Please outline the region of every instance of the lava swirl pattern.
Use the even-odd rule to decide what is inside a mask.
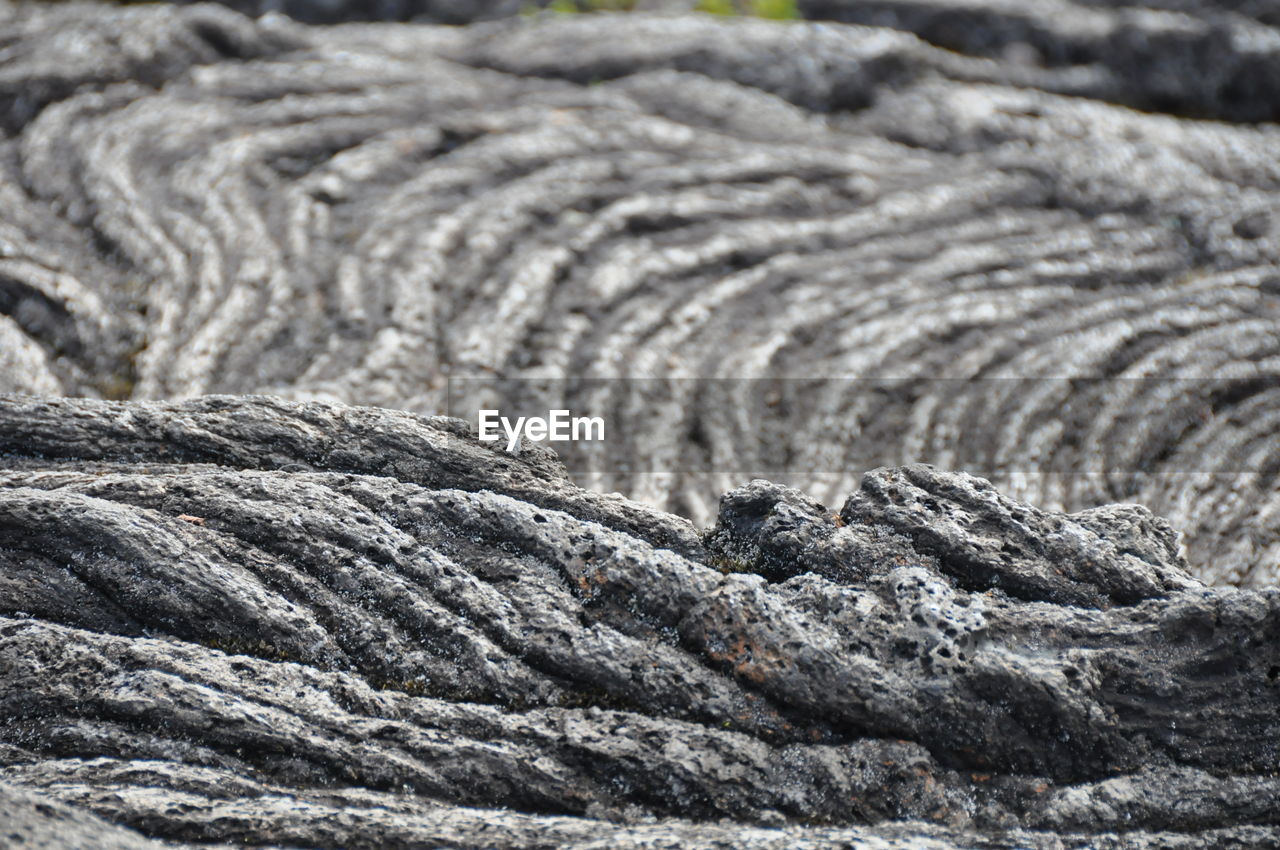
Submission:
[[[709,522],[720,493],[764,472],[837,505],[870,467],[920,461],[987,474],[1019,498],[1059,511],[1132,500],[1170,518],[1201,578],[1222,584],[1271,584],[1280,579],[1280,279],[1277,275],[1280,132],[1236,98],[1211,115],[1195,74],[1125,79],[1115,62],[1065,63],[930,43],[931,21],[781,22],[701,16],[539,16],[454,27],[366,24],[309,27],[275,15],[254,19],[217,6],[4,8],[0,96],[0,391],[141,399],[183,398],[209,393],[266,394],[441,413],[467,379],[582,381],[563,401],[625,424],[626,438],[607,449],[582,446],[571,467],[580,480]],[[1240,69],[1280,68],[1276,31],[1261,18],[1206,19],[1188,11],[1131,13],[1095,6],[1096,53],[1123,35],[1153,53],[1210,43]],[[1036,44],[1072,45],[1084,37],[1065,11],[1036,21]],[[1258,71],[1254,105],[1269,101],[1268,76]],[[1017,18],[992,2],[982,14]]]

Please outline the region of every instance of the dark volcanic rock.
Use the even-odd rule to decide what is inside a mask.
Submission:
[[[1277,847],[1280,834],[1280,593],[1212,584],[1267,585],[1280,576],[1280,238],[1276,126],[1280,91],[1280,21],[1265,3],[1097,0],[801,0],[800,11],[825,23],[651,15],[516,16],[512,2],[237,0],[220,5],[0,4],[0,390],[41,395],[0,400],[0,843],[28,846],[541,847]],[[608,417],[616,443],[565,458],[526,444],[510,455],[448,417],[494,391],[466,379],[569,379],[558,405]],[[311,21],[420,19],[473,26],[317,26],[238,8]],[[749,470],[779,470],[795,488],[753,479]]]
[[[719,494],[765,472],[829,504],[858,489],[863,470],[918,461],[988,475],[1004,492],[1046,509],[1074,512],[1117,502],[1142,503],[1183,529],[1192,572],[1213,583],[1274,584],[1280,559],[1277,420],[1280,329],[1277,127],[1216,122],[1275,117],[1276,17],[1257,4],[891,0],[813,3],[801,11],[853,24],[682,16],[536,15],[456,27],[367,23],[314,28],[275,14],[253,19],[221,6],[0,5],[0,391],[136,399],[255,393],[471,416],[459,377],[602,379],[555,404],[608,419],[618,442],[567,460],[575,480],[711,524]],[[887,542],[848,531],[831,539],[833,579]],[[454,3],[361,3],[360,15],[447,17]],[[801,528],[758,568],[786,572],[786,547],[808,545]],[[783,380],[782,404],[759,401],[758,386]],[[661,398],[625,378],[672,380]],[[507,14],[500,4],[467,4],[471,15]],[[340,18],[353,4],[310,4]],[[685,378],[727,379],[714,392]],[[328,449],[331,472],[354,467]]]
[[[1279,21],[1273,8],[1261,15],[1262,4],[1216,2],[1212,0],[1043,0],[1019,4],[974,0],[798,0],[806,17],[904,29],[939,47],[1036,69],[1048,69],[1079,93],[1151,111],[1252,122],[1280,120],[1280,45],[1274,38]]]
[[[0,787],[22,833],[101,834],[96,846],[144,847],[152,840],[306,847],[531,846],[868,847],[1269,847],[1279,840],[1280,592],[1205,587],[1184,571],[1168,526],[1141,508],[1123,506],[1064,516],[1004,498],[982,480],[921,467],[875,471],[837,515],[786,487],[756,482],[728,494],[705,556],[684,520],[572,487],[546,453],[508,456],[470,438],[463,423],[378,410],[255,399],[212,398],[167,405],[9,399],[0,406]]]
[[[914,548],[937,559],[941,569],[964,587],[975,590],[999,588],[1014,597],[1100,607],[1113,601],[1128,604],[1198,585],[1188,578],[1175,533],[1165,521],[1137,505],[1107,506],[1068,516],[1044,512],[1002,496],[985,480],[940,473],[926,466],[870,473],[864,478],[861,491],[842,508],[841,519],[852,526],[884,526],[910,539]]]
[[[36,850],[60,850],[64,848],[101,848],[105,850],[162,850],[173,845],[148,839],[131,830],[113,825],[78,808],[50,800],[47,795],[31,792],[0,782],[0,809],[4,812],[3,833],[0,837],[7,847],[32,848]]]

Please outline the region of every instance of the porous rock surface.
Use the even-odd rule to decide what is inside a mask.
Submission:
[[[1188,573],[1169,524],[1136,505],[1054,514],[1008,499],[982,479],[919,466],[871,471],[838,512],[784,486],[757,480],[725,495],[715,528],[700,536],[685,519],[573,487],[546,451],[509,454],[473,439],[464,423],[385,410],[254,397],[209,397],[175,404],[10,398],[0,401],[0,796],[6,837],[22,846],[152,846],[423,847],[794,847],[945,848],[1270,847],[1280,840],[1280,592],[1206,586]]]
[[[810,22],[692,15],[539,15],[453,26],[372,23],[313,27],[273,13],[254,18],[219,5],[0,5],[0,390],[141,400],[252,392],[444,413],[455,377],[724,378],[731,382],[708,396],[686,382],[650,404],[630,382],[602,383],[562,400],[575,412],[606,416],[627,443],[574,461],[574,480],[711,523],[719,494],[768,471],[823,502],[843,499],[867,468],[918,461],[985,474],[1007,492],[1047,509],[1075,511],[1117,502],[1143,503],[1184,530],[1192,570],[1213,584],[1274,585],[1280,560],[1276,370],[1280,328],[1277,132],[1275,117],[1280,34],[1266,4],[964,0],[802,1]],[[324,3],[332,15],[457,21],[514,12],[500,3],[469,5]],[[747,424],[760,379],[799,379],[763,430]],[[239,4],[257,13],[308,4]]]

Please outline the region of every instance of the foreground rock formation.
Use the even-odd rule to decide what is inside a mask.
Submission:
[[[727,378],[742,383],[708,399],[685,386],[650,404],[626,381],[570,396],[568,406],[627,425],[630,443],[616,452],[574,459],[575,480],[711,523],[719,494],[766,470],[829,502],[844,499],[865,469],[920,460],[988,474],[1004,490],[1039,506],[1073,511],[1119,501],[1146,504],[1186,532],[1192,569],[1211,583],[1275,584],[1280,561],[1276,369],[1280,330],[1277,132],[1274,121],[1280,46],[1274,16],[1247,4],[1157,3],[829,2],[799,4],[822,23],[680,17],[545,16],[450,27],[362,24],[314,28],[274,15],[255,20],[219,6],[0,6],[0,127],[0,390],[142,399],[259,392],[442,413],[456,377]],[[807,378],[754,429],[758,379]],[[359,9],[453,17],[443,3],[360,4]],[[501,14],[502,3],[472,5],[477,14]]]
[[[509,455],[472,439],[464,423],[384,410],[258,398],[211,397],[184,403],[147,404],[10,398],[0,403],[0,797],[15,836],[92,836],[104,846],[476,847],[905,847],[1270,847],[1280,840],[1280,592],[1208,587],[1188,574],[1169,524],[1136,505],[1054,514],[1008,499],[983,480],[919,466],[874,471],[836,513],[793,490],[758,480],[724,495],[716,527],[702,536],[684,519],[572,486],[545,451]]]

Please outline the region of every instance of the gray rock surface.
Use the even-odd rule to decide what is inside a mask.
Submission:
[[[514,16],[519,4],[402,0],[373,3],[238,0],[221,6],[0,5],[0,391],[33,394],[0,399],[0,845],[32,847],[470,847],[1269,848],[1280,844],[1280,593],[1265,586],[1280,577],[1276,126],[1280,97],[1280,20],[1262,3],[945,0],[801,0],[808,24],[688,16]],[[603,451],[506,453],[439,412],[564,377],[596,379],[559,388],[568,407],[606,415],[623,434]],[[300,21],[419,19],[472,26],[304,25]]]
[[[797,4],[807,17],[906,30],[939,47],[1010,64],[1074,75],[1081,94],[1146,110],[1230,121],[1273,122],[1280,118],[1280,47],[1275,38],[1279,18],[1275,5],[1255,2],[1205,2],[1201,0],[1034,0],[1016,3],[987,0],[802,0]]]
[[[572,486],[545,451],[510,456],[470,437],[464,422],[341,405],[227,397],[150,404],[9,397],[0,401],[0,797],[13,802],[18,831],[101,830],[102,843],[316,847],[1118,847],[1273,846],[1280,838],[1280,591],[1208,587],[1189,575],[1167,523],[1135,505],[1055,515],[1003,497],[983,480],[921,466],[873,471],[837,513],[788,488],[757,481],[725,495],[718,524],[700,541],[686,520]]]
[[[1006,493],[1049,510],[1077,511],[1117,502],[1143,503],[1183,530],[1192,571],[1214,584],[1273,585],[1280,562],[1276,369],[1280,331],[1277,127],[1229,122],[1274,118],[1279,41],[1274,14],[1261,4],[934,1],[801,3],[820,23],[681,16],[542,15],[454,27],[364,24],[312,28],[276,14],[253,19],[221,6],[0,5],[0,391],[156,400],[214,393],[261,393],[443,413],[457,377],[676,379],[657,401],[624,380],[569,394],[567,407],[611,419],[624,443],[570,459],[575,481],[712,523],[719,495],[763,472],[830,503],[857,489],[864,469],[921,461],[987,475]],[[749,423],[765,380],[798,378],[762,427]],[[713,393],[683,378],[726,378]]]
[[[0,811],[5,812],[0,828],[0,842],[6,847],[32,848],[36,850],[62,850],[66,848],[101,848],[105,850],[162,850],[172,844],[148,839],[134,831],[119,827],[74,807],[50,799],[48,795],[24,790],[7,783],[0,783]]]

